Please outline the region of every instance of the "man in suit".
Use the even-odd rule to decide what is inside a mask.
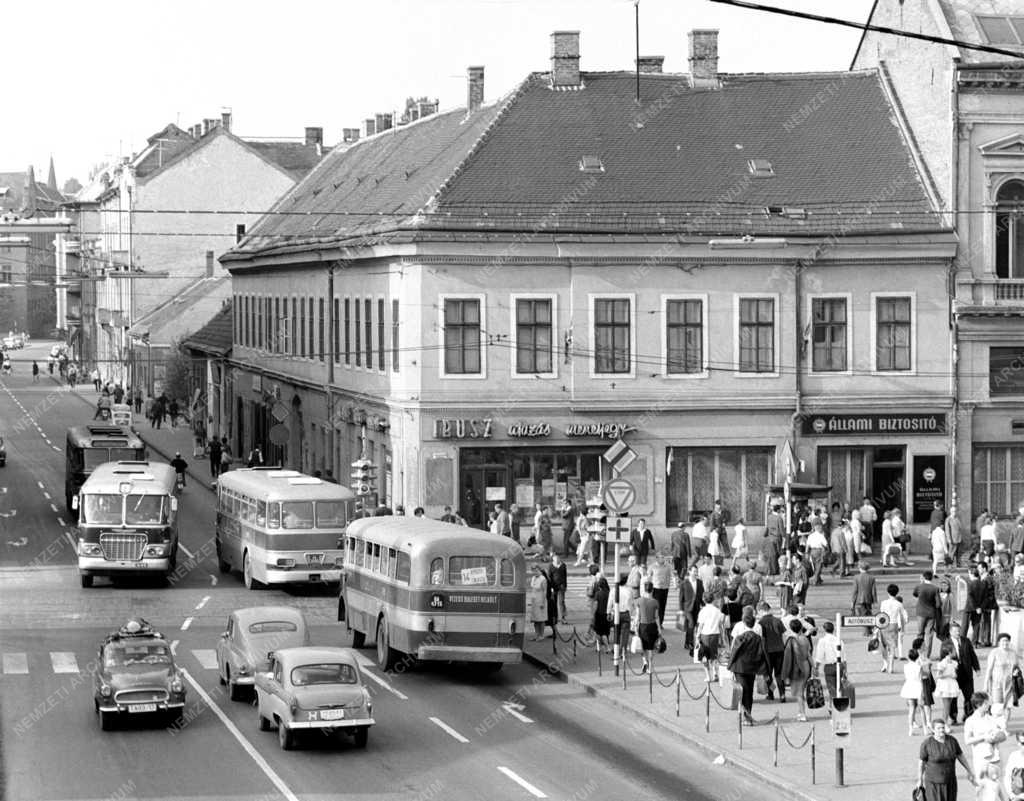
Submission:
[[[851,610],[854,615],[865,616],[872,615],[874,606],[877,602],[877,594],[875,578],[869,573],[870,565],[866,560],[860,560],[858,575],[854,578],[851,602]],[[873,627],[869,626],[864,630],[867,636],[872,635]]]
[[[980,641],[979,633],[981,618],[981,609],[984,598],[984,586],[980,578],[979,570],[976,566],[970,568],[965,603],[961,619],[961,628],[964,635],[970,634],[973,645],[977,647]]]
[[[640,567],[646,568],[648,556],[649,552],[655,548],[654,538],[644,519],[640,519],[636,528],[631,532],[630,539],[630,553],[636,557]]]
[[[975,650],[971,642],[962,636],[962,629],[960,623],[955,620],[950,623],[949,630],[949,637],[943,641],[940,650],[940,659],[951,652],[957,659],[956,677],[958,686],[964,697],[964,720],[975,712],[970,698],[974,692],[974,673],[980,670],[980,664]],[[958,700],[953,697],[950,709],[950,722],[956,722],[958,713]]]
[[[785,700],[785,686],[782,676],[783,660],[785,640],[787,634],[786,629],[781,620],[773,615],[769,603],[761,601],[758,607],[763,645],[768,664],[768,687],[767,700],[774,700],[774,689],[778,687],[780,703]]]
[[[685,574],[690,561],[690,547],[689,536],[685,529],[684,523],[680,522],[677,527],[673,532],[671,538],[671,548],[673,560],[673,567],[677,577],[681,580]]]
[[[992,626],[994,613],[998,610],[996,591],[997,575],[1000,568],[997,564],[989,567],[984,573],[980,573],[983,588],[982,599],[980,606],[980,633],[979,638],[981,647],[991,647],[993,643],[993,635]]]
[[[692,652],[695,644],[694,639],[697,617],[703,602],[704,586],[698,575],[698,569],[696,565],[689,567],[687,576],[679,582],[679,607],[683,617],[684,629],[684,645],[688,651]]]
[[[925,570],[922,574],[921,583],[914,589],[913,594],[917,599],[918,637],[923,639],[923,646],[922,655],[930,660],[934,638],[940,622],[940,601],[938,587],[932,583],[933,575],[932,570]]]

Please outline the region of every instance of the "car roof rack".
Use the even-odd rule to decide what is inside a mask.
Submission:
[[[144,618],[139,617],[130,619],[116,631],[107,636],[105,643],[136,638],[151,638],[164,639],[164,635],[156,630]]]

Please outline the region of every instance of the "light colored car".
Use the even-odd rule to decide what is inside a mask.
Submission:
[[[277,727],[279,744],[284,751],[294,749],[296,733],[306,730],[352,734],[356,748],[365,748],[370,727],[374,724],[370,694],[363,684],[361,673],[354,653],[351,649],[331,647],[299,647],[275,651],[270,661],[270,671],[257,673],[256,682],[258,730],[269,731]]]
[[[221,635],[216,648],[218,674],[221,685],[228,685],[231,700],[242,700],[250,696],[256,671],[269,669],[268,653],[284,648],[307,646],[311,644],[306,620],[299,610],[283,606],[264,606],[239,609],[229,615],[226,629]]]

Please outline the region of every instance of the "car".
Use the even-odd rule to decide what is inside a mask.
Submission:
[[[217,668],[220,684],[228,687],[231,700],[238,701],[252,696],[255,673],[268,670],[268,653],[283,648],[311,645],[307,622],[301,611],[287,606],[260,606],[235,610],[229,615],[226,628],[221,635],[216,647]]]
[[[354,652],[347,648],[314,646],[279,649],[271,655],[268,671],[257,673],[255,681],[258,729],[267,732],[277,727],[279,744],[283,751],[295,748],[297,732],[310,730],[353,735],[356,748],[366,748],[369,730],[374,723],[370,694],[363,683],[360,669]]]
[[[94,703],[102,731],[110,731],[121,714],[163,713],[171,718],[172,722],[180,720],[185,704],[186,693],[182,674],[175,664],[170,645],[163,636],[142,618],[133,618],[105,638],[99,649],[98,667],[94,679]]]
[[[2,435],[0,435],[0,467],[4,467],[6,464],[6,460],[7,456],[5,443],[4,439]]]

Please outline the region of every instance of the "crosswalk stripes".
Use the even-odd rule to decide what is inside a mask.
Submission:
[[[23,653],[4,653],[2,656],[2,671],[4,675],[17,674],[28,674],[28,665],[27,654]]]
[[[79,673],[77,661],[74,653],[70,652],[50,652],[50,658],[54,673],[63,674],[75,674]]]
[[[53,651],[45,653],[5,652],[0,655],[0,676],[28,675],[32,672],[51,672],[55,674],[80,674],[79,661],[77,656],[74,652]],[[194,649],[190,652],[202,670],[217,670],[218,666],[215,649]],[[47,669],[40,670],[43,665],[47,665]],[[179,656],[178,661],[181,665],[183,661]]]
[[[218,667],[216,652],[214,649],[193,649],[192,653],[202,668],[209,670],[216,670]]]

